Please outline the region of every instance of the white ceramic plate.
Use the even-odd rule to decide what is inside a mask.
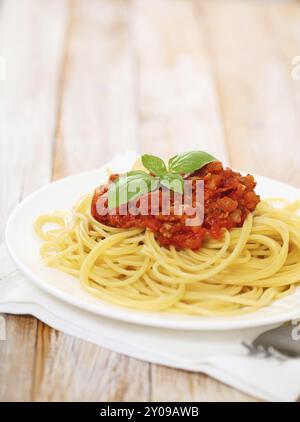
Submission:
[[[130,155],[115,160],[99,170],[73,176],[47,186],[28,197],[14,210],[7,225],[6,238],[8,249],[15,262],[21,271],[40,288],[61,300],[92,313],[115,319],[143,325],[176,329],[201,330],[210,330],[233,329],[271,324],[286,321],[300,316],[300,288],[297,289],[293,295],[275,302],[270,306],[248,315],[222,318],[210,318],[159,313],[139,312],[118,307],[95,298],[82,289],[78,280],[70,276],[45,266],[39,256],[39,248],[41,243],[33,231],[33,223],[39,215],[58,210],[69,210],[80,197],[89,192],[93,192],[94,188],[107,179],[107,167],[117,172],[125,172],[130,168],[136,156]],[[266,178],[257,176],[258,184],[258,193],[265,197],[281,196],[291,200],[300,199],[300,190],[285,184]]]

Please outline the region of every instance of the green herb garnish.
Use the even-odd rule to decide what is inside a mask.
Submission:
[[[145,154],[141,157],[142,164],[150,173],[141,170],[128,172],[120,176],[117,180],[113,182],[109,189],[108,196],[108,205],[109,209],[114,209],[120,206],[138,198],[147,193],[154,191],[161,185],[177,193],[183,194],[184,190],[184,176],[194,172],[202,168],[206,165],[218,159],[203,151],[193,151],[177,155],[171,158],[168,163],[168,168],[162,159],[153,155]]]
[[[114,209],[120,206],[138,198],[145,194],[157,189],[159,185],[159,178],[153,177],[145,172],[141,171],[130,171],[119,177],[110,187],[108,193],[108,205],[109,209]]]
[[[214,161],[217,161],[215,157],[205,152],[201,151],[193,151],[181,154],[175,156],[169,160],[169,171],[176,173],[183,174],[189,174],[194,172],[200,169],[206,165]]]

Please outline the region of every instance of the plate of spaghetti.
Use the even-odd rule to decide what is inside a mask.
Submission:
[[[153,155],[145,154],[141,158],[131,153],[118,158],[97,170],[69,177],[44,187],[24,200],[11,215],[6,229],[6,241],[10,253],[20,270],[40,288],[71,305],[99,315],[137,324],[174,329],[207,330],[231,329],[276,323],[300,317],[300,189],[260,176],[244,174],[224,166],[218,159],[203,151],[192,151],[177,155],[165,161]]]

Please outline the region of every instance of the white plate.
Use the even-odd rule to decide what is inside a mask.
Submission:
[[[70,276],[45,266],[39,256],[39,248],[41,243],[33,231],[33,223],[39,215],[58,210],[69,210],[80,197],[89,192],[93,192],[94,188],[107,179],[107,167],[117,172],[123,172],[130,168],[135,156],[130,154],[120,159],[116,159],[99,170],[72,176],[47,186],[28,197],[14,210],[7,225],[6,236],[7,245],[10,253],[20,270],[41,289],[70,304],[90,312],[115,319],[143,325],[176,329],[205,330],[236,329],[240,328],[266,325],[286,321],[300,316],[300,288],[296,289],[295,293],[283,299],[276,301],[270,306],[248,315],[221,318],[221,317],[210,318],[194,316],[184,316],[162,313],[139,312],[118,307],[95,298],[82,289],[78,280]],[[258,184],[258,193],[265,197],[282,196],[290,200],[300,199],[300,190],[285,184],[263,177],[257,176]]]

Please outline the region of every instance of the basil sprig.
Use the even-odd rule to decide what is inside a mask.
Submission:
[[[184,190],[184,180],[182,176],[178,174],[171,173],[167,173],[163,175],[162,175],[160,179],[160,184],[169,189],[170,190],[172,190],[177,193],[183,194]]]
[[[157,189],[159,185],[159,178],[152,177],[151,175],[145,172],[141,171],[131,171],[119,176],[118,179],[113,182],[109,188],[108,195],[108,205],[109,209],[114,209],[120,206],[138,198],[147,193]]]
[[[145,154],[141,157],[141,159],[143,166],[153,174],[157,176],[161,176],[167,173],[167,169],[165,164],[164,161],[160,158],[156,156]]]
[[[193,151],[181,154],[172,157],[169,161],[169,171],[176,173],[183,174],[189,174],[194,172],[200,169],[206,165],[212,162],[217,161],[215,157],[205,152],[201,151]]]
[[[143,165],[151,174],[141,170],[128,172],[118,177],[111,185],[108,192],[108,205],[109,209],[114,209],[133,200],[137,199],[143,195],[156,190],[161,185],[177,193],[183,194],[184,190],[184,180],[183,176],[194,172],[201,169],[206,165],[217,160],[214,156],[202,151],[193,151],[177,155],[171,158],[168,163],[168,168],[162,159],[153,155],[145,154],[141,157]]]

